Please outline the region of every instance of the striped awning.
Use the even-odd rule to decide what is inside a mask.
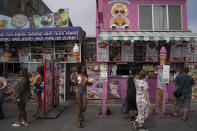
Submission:
[[[165,31],[167,32],[154,31],[156,32],[150,31],[100,31],[99,38],[99,40],[133,40],[150,41],[155,41],[164,40],[168,41],[172,40],[181,41],[197,41],[197,34],[195,33],[183,31],[181,32],[171,32]]]

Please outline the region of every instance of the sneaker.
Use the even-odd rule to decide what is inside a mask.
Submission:
[[[135,117],[133,115],[131,118],[130,116],[130,121],[135,121]]]
[[[138,129],[136,130],[141,131],[148,131],[145,127],[141,126],[143,127],[138,127]]]
[[[21,125],[22,124],[15,123],[11,125],[14,127],[20,127]]]
[[[133,121],[134,128],[136,131],[139,127],[137,122],[135,121]]]
[[[29,125],[27,122],[23,121],[22,120],[21,124],[27,126]]]

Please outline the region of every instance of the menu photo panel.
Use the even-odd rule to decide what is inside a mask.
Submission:
[[[193,62],[194,61],[195,51],[195,46],[194,42],[190,42],[184,41],[183,44],[183,61],[186,62]]]
[[[172,41],[169,43],[171,47],[171,50],[170,55],[171,53],[170,57],[170,61],[173,62],[182,62],[183,52],[183,43],[179,41]]]
[[[158,60],[158,49],[159,51],[158,43],[153,41],[149,41],[151,42],[147,42],[146,47],[146,62],[157,62]]]

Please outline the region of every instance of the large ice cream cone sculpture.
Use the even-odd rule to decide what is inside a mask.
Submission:
[[[160,65],[165,65],[166,64],[166,60],[167,56],[166,54],[167,52],[165,48],[166,47],[162,47],[160,51]]]
[[[80,53],[78,45],[76,44],[73,49],[72,55],[73,53],[73,58],[75,61],[79,61],[79,57]]]

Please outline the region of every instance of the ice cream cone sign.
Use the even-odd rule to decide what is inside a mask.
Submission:
[[[75,61],[79,61],[79,56],[80,54],[79,47],[76,43],[75,45],[72,52],[73,56],[73,58]]]
[[[165,65],[166,64],[166,60],[167,56],[167,54],[166,56],[167,52],[164,46],[163,46],[160,51],[160,65]]]

